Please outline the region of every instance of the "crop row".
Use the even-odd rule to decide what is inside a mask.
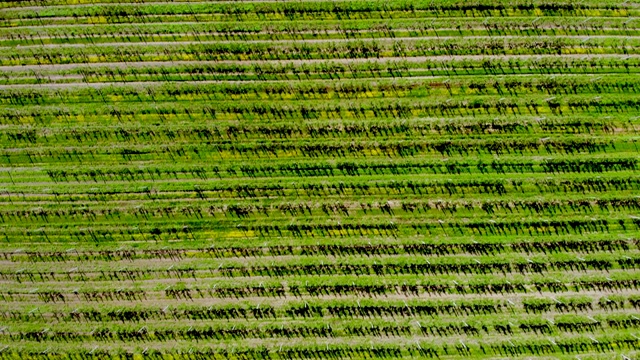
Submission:
[[[57,27],[0,27],[0,46],[21,46],[58,44],[65,45],[69,44],[126,43],[168,41],[227,41],[344,39],[401,38],[414,37],[485,36],[490,35],[494,36],[595,35],[624,35],[631,36],[638,35],[638,29],[632,18],[609,18],[569,17],[557,18],[551,17],[541,19],[535,22],[525,22],[511,18],[486,18],[481,21],[477,18],[435,19],[424,18],[372,20],[309,21],[293,22],[286,25],[266,22],[245,22],[241,24],[225,22],[191,22],[186,29],[184,23],[174,23],[114,24],[104,25],[100,24]]]
[[[632,334],[626,334],[613,337],[601,337],[585,336],[570,338],[564,337],[553,339],[526,339],[515,341],[485,341],[475,344],[461,342],[438,344],[417,341],[408,345],[372,344],[356,345],[352,343],[342,344],[277,346],[236,347],[230,348],[198,346],[198,349],[190,348],[181,349],[147,348],[142,352],[135,352],[131,350],[101,350],[98,345],[92,349],[85,348],[77,349],[64,348],[56,351],[49,348],[39,351],[12,348],[6,347],[6,351],[0,355],[1,359],[11,360],[17,357],[30,360],[109,359],[116,357],[123,359],[137,358],[159,360],[169,356],[173,359],[225,359],[230,357],[249,360],[277,359],[284,360],[330,358],[363,359],[378,359],[406,357],[437,358],[444,356],[470,357],[475,355],[482,356],[490,355],[507,357],[560,355],[565,356],[582,354],[586,352],[613,356],[614,352],[623,351],[627,354],[634,354],[640,346],[640,340]]]
[[[242,177],[258,178],[267,177],[286,177],[367,176],[389,174],[397,175],[406,174],[473,174],[542,173],[549,174],[572,173],[596,173],[637,170],[638,164],[637,159],[620,157],[612,158],[592,158],[587,159],[573,158],[575,159],[556,158],[539,161],[521,160],[495,160],[491,162],[477,161],[418,161],[374,162],[347,161],[334,163],[323,162],[303,163],[282,163],[275,165],[252,165],[246,164],[230,166],[226,168],[198,166],[175,168],[150,167],[146,168],[112,168],[47,169],[45,174],[52,182],[87,182],[138,181],[180,179],[199,179],[203,180]],[[20,179],[14,176],[12,180]]]
[[[69,249],[65,251],[48,251],[26,250],[0,252],[0,258],[13,262],[59,262],[130,261],[146,259],[169,259],[175,261],[191,258],[210,258],[217,259],[237,257],[242,258],[253,258],[275,256],[330,256],[334,257],[361,256],[399,255],[403,254],[427,256],[440,256],[461,254],[480,255],[494,255],[506,253],[537,254],[550,254],[563,252],[588,254],[595,253],[640,250],[640,240],[636,239],[581,239],[501,242],[455,242],[450,240],[445,243],[371,244],[354,244],[348,245],[334,244],[300,245],[276,245],[255,247],[247,246],[214,246],[203,248],[184,247],[171,249],[130,250],[124,249],[87,250]]]
[[[459,356],[468,357],[474,354],[515,357],[522,356],[562,355],[581,354],[585,352],[604,354],[613,356],[612,352],[621,350],[633,355],[640,345],[640,341],[631,335],[597,340],[593,337],[582,337],[574,339],[538,340],[524,340],[516,342],[510,341],[506,342],[496,341],[467,346],[464,342],[445,345],[438,345],[417,342],[408,346],[394,345],[356,345],[350,344],[314,345],[303,345],[283,347],[250,347],[239,349],[235,347],[230,349],[222,348],[207,348],[172,350],[161,348],[146,348],[143,353],[126,350],[99,350],[98,345],[92,349],[85,348],[69,350],[68,347],[57,351],[50,348],[41,351],[7,348],[4,354],[0,354],[0,358],[10,360],[16,357],[29,360],[80,359],[109,359],[116,357],[123,359],[132,359],[136,357],[155,360],[164,359],[169,355],[173,359],[207,359],[218,358],[223,359],[231,357],[250,360],[275,359],[284,360],[325,358],[334,357],[350,359],[360,359],[364,357],[371,359],[397,358],[402,356],[428,358],[440,358],[440,356]]]
[[[561,314],[587,312],[592,311],[592,303],[587,299],[562,300],[545,298],[526,298],[521,307],[509,300],[478,300],[458,299],[454,301],[418,301],[410,300],[402,302],[395,300],[364,300],[357,303],[352,300],[325,301],[323,306],[316,302],[305,302],[298,304],[294,301],[280,307],[274,307],[262,304],[252,305],[204,306],[189,305],[178,308],[169,306],[163,308],[147,307],[143,309],[130,307],[83,308],[62,312],[43,313],[38,310],[29,312],[13,311],[1,312],[0,316],[6,321],[15,321],[34,322],[40,320],[55,319],[59,322],[107,322],[138,323],[142,321],[183,320],[222,320],[241,319],[248,320],[271,319],[306,319],[329,318],[351,319],[402,318],[430,317],[431,319],[442,317],[476,316],[513,313],[517,311],[536,314],[552,312]],[[640,305],[637,297],[630,297],[619,301],[628,302],[637,310]]]
[[[300,63],[292,61],[270,62],[232,62],[198,62],[170,63],[158,62],[154,64],[120,64],[116,66],[81,64],[67,68],[41,67],[37,69],[25,70],[20,67],[13,67],[0,74],[0,83],[9,84],[29,83],[33,84],[78,82],[83,83],[109,82],[172,81],[239,80],[250,81],[275,80],[297,80],[359,78],[408,78],[416,76],[492,75],[539,74],[581,74],[636,73],[638,69],[638,58],[633,56],[618,57],[602,55],[598,56],[562,57],[541,55],[533,57],[521,57],[515,56],[506,58],[486,56],[477,59],[472,56],[467,57],[463,55],[459,58],[439,58],[377,59],[345,62],[335,61],[311,61]]]
[[[487,179],[433,180],[416,181],[401,179],[396,181],[373,179],[366,181],[323,181],[313,182],[309,181],[292,183],[278,182],[248,181],[243,184],[227,182],[200,184],[189,184],[172,183],[162,184],[142,183],[139,188],[133,189],[128,185],[100,184],[91,184],[91,188],[81,187],[73,187],[69,184],[42,192],[33,192],[33,187],[28,186],[3,189],[3,194],[9,201],[26,200],[24,195],[29,194],[32,202],[45,200],[61,202],[94,201],[106,201],[130,199],[140,200],[149,199],[207,199],[276,197],[297,194],[297,196],[316,197],[356,195],[363,196],[388,195],[459,195],[482,194],[503,195],[509,193],[525,193],[531,191],[539,193],[563,193],[580,192],[578,193],[636,190],[640,185],[640,178],[633,176],[607,176],[581,178],[577,177],[565,178]]]
[[[416,138],[439,137],[443,135],[490,135],[494,136],[510,134],[548,135],[561,133],[567,136],[587,133],[591,135],[596,135],[634,132],[637,125],[631,119],[625,123],[624,117],[616,119],[599,119],[595,117],[574,116],[570,119],[538,117],[534,118],[521,116],[518,120],[509,117],[462,119],[446,122],[442,119],[422,119],[381,122],[373,121],[363,124],[352,122],[313,122],[305,124],[282,123],[278,124],[211,124],[186,127],[186,125],[170,127],[159,125],[124,125],[94,126],[88,125],[83,127],[61,126],[42,128],[30,126],[6,126],[0,136],[3,141],[18,145],[54,144],[61,142],[70,145],[84,144],[133,142],[139,144],[165,142],[187,143],[207,141],[246,140],[261,139],[265,140],[286,139],[337,139],[366,137],[370,139],[387,139],[400,136],[407,138]],[[253,165],[256,169],[268,167]]]
[[[109,23],[136,23],[190,21],[200,22],[227,21],[243,22],[250,21],[272,21],[285,20],[289,21],[312,20],[387,19],[425,17],[436,18],[440,17],[541,16],[593,16],[624,17],[638,15],[634,7],[610,3],[603,7],[601,3],[585,3],[563,2],[545,3],[535,2],[515,4],[504,2],[487,2],[472,4],[456,4],[444,2],[413,1],[409,3],[397,0],[392,1],[348,1],[332,2],[312,1],[291,3],[271,2],[249,2],[239,3],[219,2],[205,5],[201,3],[186,4],[182,3],[140,4],[114,5],[110,4],[64,7],[46,7],[39,11],[26,11],[20,8],[3,10],[4,26],[16,26]]]
[[[103,103],[108,99],[117,99],[117,103],[136,102],[196,101],[253,100],[276,100],[351,99],[384,97],[397,98],[412,98],[443,95],[509,95],[546,94],[550,95],[636,93],[640,90],[640,82],[612,76],[602,79],[575,77],[525,79],[517,78],[485,79],[480,77],[464,80],[406,80],[370,82],[343,82],[339,84],[310,82],[292,84],[280,83],[260,83],[239,87],[235,84],[183,84],[135,86],[112,86],[102,88],[80,87],[61,89],[44,89],[24,88],[0,90],[0,103],[15,105],[24,105],[33,104],[44,105],[82,103]]]
[[[27,148],[0,149],[0,162],[6,165],[77,162],[81,164],[90,161],[105,163],[120,163],[124,160],[155,160],[162,158],[189,160],[249,159],[254,158],[270,159],[281,158],[333,158],[390,156],[408,157],[422,155],[438,156],[529,155],[573,155],[581,152],[594,154],[614,150],[635,149],[636,143],[619,136],[614,143],[613,138],[594,137],[590,138],[581,137],[577,140],[569,138],[544,139],[518,138],[514,137],[510,140],[496,138],[472,140],[420,140],[356,141],[348,142],[332,140],[326,142],[310,141],[278,141],[243,143],[225,141],[215,144],[155,145],[122,145],[81,147],[58,147],[54,146]]]
[[[479,337],[494,334],[511,335],[515,333],[544,334],[548,335],[566,332],[577,333],[636,328],[640,327],[640,319],[630,315],[598,319],[591,318],[567,320],[558,318],[553,322],[546,320],[537,320],[507,324],[469,324],[465,322],[455,322],[415,327],[406,325],[396,325],[384,324],[333,326],[327,324],[309,325],[271,325],[258,328],[241,326],[173,328],[157,328],[125,329],[96,329],[90,332],[42,330],[11,332],[0,337],[15,342],[27,340],[40,342],[53,341],[75,342],[79,341],[124,342],[135,342],[189,340],[194,341],[210,340],[284,338],[296,338],[305,337],[328,338],[368,336],[385,337],[416,336],[440,337],[457,336]]]
[[[640,268],[640,259],[627,256],[614,259],[578,259],[535,261],[529,259],[487,262],[483,263],[476,259],[472,261],[448,262],[433,263],[429,261],[409,263],[340,264],[314,263],[294,265],[290,264],[263,266],[259,265],[251,266],[234,265],[204,266],[197,267],[184,265],[177,267],[173,266],[163,269],[153,268],[118,270],[83,271],[78,269],[71,271],[41,271],[20,269],[16,271],[6,270],[0,271],[0,279],[22,283],[62,282],[71,281],[81,282],[94,281],[102,282],[117,281],[135,281],[152,279],[206,279],[214,277],[232,278],[247,277],[260,277],[275,278],[347,275],[361,276],[378,275],[427,275],[438,276],[450,274],[501,274],[505,276],[509,274],[545,274],[551,272],[577,272],[626,270],[627,271]],[[612,289],[617,286],[606,282],[599,285],[589,281],[576,287],[577,290],[599,290]],[[561,283],[552,283],[548,286],[551,291],[568,292],[568,287]],[[626,280],[621,282],[628,287],[637,288],[637,281]]]
[[[592,279],[577,279],[561,283],[558,279],[521,281],[464,282],[415,284],[357,284],[353,282],[349,284],[319,284],[311,285],[305,280],[306,285],[276,285],[232,286],[234,287],[213,285],[209,287],[191,286],[168,286],[162,293],[145,290],[120,288],[116,290],[75,290],[71,293],[57,290],[39,290],[26,293],[12,290],[0,293],[0,300],[6,302],[33,303],[40,301],[45,303],[106,302],[116,301],[139,302],[162,298],[181,300],[210,299],[280,298],[329,297],[385,298],[399,296],[410,298],[423,296],[474,295],[496,295],[541,293],[566,293],[584,291],[594,291],[617,292],[634,289],[638,286],[633,280],[609,280],[605,282]],[[553,298],[533,303],[526,299],[522,300],[525,313],[541,313],[550,311],[563,312],[594,311],[592,301],[588,298],[580,300],[572,299],[565,301]],[[610,311],[626,309],[625,299],[617,295],[603,297],[595,304],[597,309]],[[629,298],[629,305],[636,309],[640,306],[640,300],[636,298]]]
[[[42,124],[53,122],[67,122],[79,120],[100,123],[152,122],[181,121],[189,123],[214,120],[274,121],[293,120],[306,122],[327,119],[353,120],[389,118],[399,118],[406,119],[418,117],[475,117],[485,115],[505,116],[532,115],[562,115],[567,111],[574,115],[588,113],[605,114],[636,113],[640,107],[640,100],[635,96],[617,97],[588,97],[572,96],[560,99],[555,97],[546,98],[533,95],[525,99],[506,99],[487,96],[477,96],[466,98],[436,98],[428,101],[404,99],[346,100],[323,103],[312,101],[298,101],[266,103],[257,101],[208,103],[204,102],[181,102],[152,104],[140,103],[124,105],[115,105],[106,101],[102,104],[85,104],[72,106],[40,107],[5,107],[0,113],[0,123],[4,125],[37,123]]]
[[[11,48],[0,54],[0,65],[43,65],[64,64],[166,61],[232,61],[257,60],[366,59],[400,57],[471,55],[519,55],[622,54],[627,55],[640,53],[637,39],[633,37],[592,37],[587,40],[577,37],[564,37],[540,36],[538,37],[509,37],[499,40],[490,37],[406,40],[344,41],[321,41],[310,43],[291,42],[273,43],[274,42],[200,43],[153,44],[116,46],[107,44],[87,46]]]
[[[282,217],[319,215],[347,217],[362,215],[385,214],[391,215],[402,214],[426,214],[434,212],[438,215],[447,215],[452,217],[458,214],[464,216],[480,211],[487,215],[512,215],[516,214],[533,215],[588,214],[624,212],[640,210],[640,198],[615,198],[591,200],[493,200],[471,201],[460,200],[448,201],[441,200],[433,201],[410,200],[369,202],[333,202],[311,203],[307,202],[291,203],[287,202],[261,205],[237,203],[233,204],[200,206],[196,205],[167,206],[141,205],[131,208],[123,207],[93,208],[86,206],[80,208],[76,206],[65,208],[58,204],[45,208],[0,210],[0,223],[41,222],[47,223],[64,220],[92,221],[96,222],[115,219],[134,219],[138,220],[165,219],[173,220],[209,217],[216,218],[218,214],[239,218],[264,217],[275,219]]]

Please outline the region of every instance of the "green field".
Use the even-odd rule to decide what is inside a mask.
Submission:
[[[640,4],[628,1],[380,0],[135,0],[30,0],[0,2],[0,359],[293,359],[472,358],[505,359],[639,359],[640,347]]]

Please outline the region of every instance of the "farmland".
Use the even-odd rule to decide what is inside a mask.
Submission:
[[[312,0],[290,1],[256,0],[213,1],[167,0],[32,0],[0,2],[0,359],[278,359],[487,358],[636,359],[640,354],[640,6],[635,2],[594,1]]]

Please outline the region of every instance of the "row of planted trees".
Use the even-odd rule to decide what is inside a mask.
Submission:
[[[10,333],[7,337],[13,341],[33,341],[38,342],[53,341],[68,342],[83,341],[134,342],[184,340],[206,340],[255,339],[276,338],[330,338],[347,336],[354,337],[396,337],[416,335],[445,338],[455,336],[477,336],[493,334],[511,335],[515,333],[544,334],[549,335],[561,332],[582,333],[593,333],[607,328],[620,329],[632,329],[640,326],[640,320],[630,317],[626,319],[608,319],[603,322],[593,319],[560,320],[556,322],[544,321],[531,321],[518,324],[470,325],[465,322],[423,326],[418,322],[418,332],[410,326],[402,325],[348,325],[343,328],[335,328],[328,324],[312,326],[269,326],[261,328],[254,328],[242,326],[226,327],[213,327],[181,329],[156,329],[150,330],[145,327],[138,329],[103,329],[95,330],[88,334],[70,331],[35,330]]]
[[[54,311],[50,313],[42,313],[38,308],[28,312],[13,310],[0,313],[3,319],[9,321],[48,321],[53,318],[58,322],[95,322],[116,321],[122,323],[169,319],[180,320],[234,319],[293,318],[336,317],[345,318],[375,318],[377,314],[391,314],[403,317],[415,317],[411,314],[415,310],[417,316],[465,315],[495,313],[517,310],[521,307],[509,301],[504,304],[496,303],[494,304],[463,300],[465,304],[461,305],[455,302],[443,302],[427,305],[401,305],[397,306],[375,305],[345,305],[322,307],[305,303],[301,305],[293,305],[279,309],[262,305],[250,307],[191,307],[187,309],[173,309],[169,306],[161,310],[147,309],[130,309],[122,308],[114,310],[76,309],[70,312]],[[622,326],[632,324],[633,316],[621,315],[617,311],[632,308],[637,310],[640,306],[640,300],[637,295],[628,297],[612,295],[601,297],[596,304],[588,297],[557,298],[553,297],[522,298],[522,310],[527,314],[543,314],[547,313],[570,314],[589,314],[596,310],[614,312],[612,316],[607,316],[607,322],[615,326]]]
[[[146,23],[159,22],[172,23],[187,18],[191,21],[204,22],[219,20],[249,21],[254,20],[279,20],[283,17],[291,21],[300,20],[323,20],[332,19],[345,20],[386,19],[427,16],[432,18],[445,17],[460,17],[515,16],[559,16],[582,16],[590,10],[599,10],[603,16],[614,16],[621,12],[631,11],[627,5],[620,6],[609,3],[605,4],[541,3],[512,4],[500,3],[450,4],[421,1],[408,3],[398,1],[382,2],[342,2],[310,2],[288,3],[283,2],[251,4],[251,6],[238,6],[234,4],[216,4],[205,7],[200,4],[173,4],[160,7],[153,4],[138,4],[134,6],[121,7],[116,4],[94,4],[81,7],[55,7],[44,17],[38,12],[21,11],[20,7],[6,10],[5,20],[21,21],[26,24],[39,20],[41,25],[63,23],[68,23],[71,17],[77,24],[92,23],[98,18],[107,23]],[[72,5],[63,3],[54,5]]]
[[[214,246],[202,248],[189,248],[171,249],[167,248],[142,250],[124,249],[107,249],[98,251],[69,249],[65,251],[49,251],[27,250],[0,252],[0,258],[13,262],[63,262],[126,261],[157,259],[178,261],[195,257],[204,258],[250,258],[292,256],[328,256],[337,257],[354,256],[361,257],[406,255],[443,256],[461,254],[482,255],[486,256],[510,253],[531,254],[577,253],[590,254],[605,252],[631,251],[640,247],[640,240],[633,238],[627,239],[589,239],[521,241],[501,242],[457,242],[451,239],[445,243],[436,242],[432,243],[378,244],[348,244],[286,245],[244,246]]]
[[[245,136],[251,131],[258,131],[252,138],[263,132],[274,139],[297,137],[296,133],[314,138],[320,138],[324,135],[339,137],[355,134],[372,135],[392,132],[425,135],[432,129],[437,133],[467,134],[479,130],[484,134],[495,132],[514,133],[514,128],[497,125],[495,131],[492,126],[468,125],[462,127],[454,125],[429,126],[413,129],[405,124],[415,117],[466,117],[507,116],[522,115],[525,108],[529,115],[538,115],[542,112],[548,114],[561,115],[568,110],[576,115],[594,111],[599,114],[631,113],[639,108],[640,100],[629,98],[603,99],[598,97],[588,98],[572,98],[562,103],[553,96],[542,101],[534,99],[520,101],[504,98],[499,99],[487,98],[453,99],[431,102],[402,100],[398,101],[375,100],[366,102],[338,103],[300,103],[280,104],[276,102],[266,103],[255,102],[230,104],[225,102],[213,107],[196,103],[192,105],[162,103],[151,109],[144,104],[128,107],[108,105],[96,107],[90,110],[59,107],[23,107],[3,110],[0,114],[0,120],[4,124],[38,123],[45,124],[52,121],[68,123],[82,117],[89,121],[93,118],[105,121],[105,117],[111,117],[113,122],[138,121],[144,116],[149,121],[167,120],[188,121],[233,120],[248,121],[276,121],[293,120],[311,122],[330,120],[347,120],[402,119],[402,123],[392,126],[387,125],[380,128],[371,125],[326,127],[313,124],[297,131],[295,127],[279,125],[267,125],[231,127],[225,129],[226,137],[215,130],[187,131],[187,139],[204,138],[220,141],[238,137],[240,128]],[[158,130],[157,135],[154,131],[122,129],[108,131],[86,129],[59,135],[79,143],[106,140],[132,141],[137,135],[141,141],[159,136],[165,139],[184,137],[184,131]],[[46,140],[28,130],[9,131],[7,138],[11,136],[14,141],[30,142]],[[611,126],[577,122],[574,126],[564,125],[569,128],[594,128],[598,131],[611,132]],[[552,121],[540,121],[540,126],[550,130],[559,126]],[[623,127],[634,131],[634,127],[628,122]],[[521,133],[516,125],[515,133]]]
[[[44,352],[23,350],[0,352],[0,358],[9,360],[17,356],[21,358],[33,360],[67,359],[71,357],[85,360],[110,359],[116,356],[122,359],[132,359],[136,357],[155,360],[164,359],[168,356],[201,360],[210,359],[216,356],[223,358],[232,357],[253,360],[262,360],[271,359],[292,360],[326,358],[336,358],[355,359],[368,358],[377,359],[406,357],[437,358],[451,356],[485,356],[489,355],[513,357],[524,356],[577,355],[589,352],[614,355],[614,351],[635,351],[640,345],[640,341],[631,335],[613,338],[601,338],[597,340],[591,337],[518,341],[466,342],[461,341],[451,344],[416,343],[404,346],[380,344],[376,345],[344,345],[340,344],[324,345],[301,345],[290,347],[278,347],[270,349],[265,347],[243,348],[203,348],[183,350],[160,350],[147,348],[140,353],[126,351],[104,350],[97,348],[82,350],[75,350],[71,353],[51,351]]]
[[[113,102],[115,96],[119,102],[161,102],[187,100],[194,101],[231,100],[262,100],[266,98],[271,100],[340,99],[363,99],[377,97],[401,98],[445,94],[460,96],[477,94],[484,95],[502,95],[519,96],[531,94],[564,95],[627,93],[637,93],[639,82],[617,78],[607,79],[582,79],[549,77],[541,79],[529,79],[509,78],[505,80],[488,79],[472,80],[406,80],[382,81],[374,83],[368,82],[346,82],[339,84],[328,82],[317,83],[305,82],[284,84],[278,83],[248,83],[241,86],[222,84],[174,84],[152,85],[144,87],[123,85],[104,87],[79,87],[63,89],[23,88],[11,88],[0,90],[0,102],[12,105],[40,105]]]
[[[480,212],[490,215],[509,215],[520,214],[531,215],[586,214],[622,212],[631,211],[640,209],[640,200],[636,198],[606,198],[608,199],[578,200],[489,200],[484,201],[446,200],[423,201],[415,200],[399,200],[397,204],[393,201],[367,202],[323,202],[319,203],[305,202],[271,204],[271,205],[234,203],[223,205],[209,205],[204,207],[193,205],[166,207],[154,207],[138,206],[134,208],[105,209],[88,207],[66,208],[58,206],[50,209],[40,208],[25,210],[10,210],[0,211],[0,222],[5,223],[16,221],[38,223],[72,219],[92,221],[131,218],[139,220],[149,220],[162,218],[171,219],[202,219],[206,217],[218,217],[221,213],[224,217],[244,219],[259,217],[270,217],[276,220],[285,217],[311,216],[322,214],[331,217],[346,217],[380,213],[389,215],[416,214],[427,214],[436,211],[444,215],[452,215]],[[626,227],[624,219],[619,225]]]
[[[542,134],[552,135],[561,131],[573,134],[613,134],[616,128],[631,132],[635,130],[632,123],[605,119],[552,119],[542,118],[513,120],[509,118],[501,119],[497,118],[492,120],[466,120],[446,121],[440,118],[435,121],[417,121],[405,120],[401,121],[356,123],[352,122],[330,123],[317,122],[306,124],[231,124],[227,126],[201,126],[197,125],[171,128],[145,125],[136,126],[84,127],[80,128],[68,127],[58,129],[27,126],[9,128],[1,135],[6,141],[18,144],[54,144],[61,141],[68,145],[77,144],[99,143],[105,141],[142,143],[147,142],[174,141],[212,141],[266,139],[274,140],[287,139],[314,139],[333,138],[337,139],[359,137],[377,138],[399,136],[409,137],[443,135]]]
[[[211,144],[163,145],[122,146],[118,144],[86,147],[21,148],[17,150],[6,150],[0,153],[0,160],[7,165],[14,165],[22,163],[67,162],[77,162],[82,163],[99,158],[108,163],[117,160],[156,160],[160,157],[187,161],[230,158],[248,160],[272,159],[298,157],[317,159],[329,157],[338,158],[358,157],[362,158],[383,156],[392,157],[411,157],[429,155],[437,156],[530,155],[575,155],[587,153],[594,154],[616,149],[616,146],[631,147],[635,142],[602,138],[584,139],[557,138],[542,140],[527,139],[499,140],[495,139],[457,140],[399,140],[361,141],[355,140],[350,142],[331,140],[326,142],[308,141],[289,142],[277,141],[262,143],[239,143],[223,142]],[[586,171],[589,165],[583,167]]]
[[[215,64],[207,63],[189,64],[176,63],[166,66],[143,65],[134,67],[101,67],[97,65],[84,66],[69,70],[70,73],[80,75],[84,83],[101,82],[155,81],[186,80],[194,81],[211,80],[271,80],[369,78],[373,77],[396,78],[425,75],[438,76],[448,76],[466,74],[486,75],[533,74],[564,74],[581,73],[585,74],[608,73],[629,73],[638,66],[638,59],[600,56],[589,58],[567,58],[552,56],[546,57],[542,56],[534,58],[486,58],[478,60],[474,59],[434,59],[405,61],[387,60],[355,62],[346,63],[330,61],[319,61],[312,63],[255,63],[247,65],[240,63],[223,63]],[[53,74],[36,70],[21,75],[39,84],[56,82]],[[11,73],[0,74],[0,79],[6,82],[19,82],[20,80],[11,76]]]
[[[217,198],[224,199],[238,198],[249,199],[260,197],[284,196],[294,193],[299,197],[362,195],[422,195],[426,194],[439,195],[472,194],[485,194],[502,195],[534,189],[541,194],[553,192],[566,193],[578,192],[583,193],[629,190],[637,189],[640,181],[633,177],[598,177],[596,178],[579,178],[562,180],[554,179],[539,179],[521,180],[517,179],[495,180],[484,180],[406,181],[346,182],[327,182],[281,183],[217,184],[197,185],[181,189],[182,198],[213,199]],[[121,200],[125,198],[140,200],[165,197],[164,193],[170,194],[175,192],[163,191],[146,186],[142,186],[136,189],[123,190],[114,188],[90,188],[81,193],[60,189],[52,190],[51,194],[40,198],[74,203],[80,201],[104,201]],[[601,205],[633,208],[633,200],[620,199],[618,203],[613,199],[608,205],[606,200],[602,200]],[[459,206],[457,202],[448,203],[444,200],[432,202],[437,208],[452,212]],[[25,191],[10,192],[4,189],[3,193],[12,203],[11,194],[18,198],[24,198]],[[536,201],[518,203],[519,207],[536,207]],[[497,201],[493,207],[513,207],[510,205]],[[220,205],[208,210],[211,215],[219,211]],[[375,210],[375,206],[365,205],[362,210]],[[199,211],[194,208],[184,207],[186,212]],[[413,207],[408,200],[407,211],[412,207],[416,210],[418,206]],[[173,212],[170,207],[163,207],[169,214]],[[467,209],[474,204],[469,202],[465,204]],[[339,200],[332,205],[341,207]],[[552,206],[554,202],[546,202],[546,206]],[[587,207],[586,203],[573,205]],[[290,210],[283,204],[285,213]],[[307,209],[304,205],[299,210]],[[37,208],[33,213],[37,216]]]
[[[388,41],[384,40],[363,41],[307,42],[290,41],[277,44],[269,41],[247,43],[241,42],[219,42],[190,44],[174,43],[170,45],[140,44],[116,47],[97,46],[87,47],[36,47],[25,50],[20,47],[15,47],[0,56],[0,64],[8,66],[19,64],[32,65],[77,64],[103,62],[119,62],[125,63],[155,61],[175,61],[194,60],[198,61],[319,60],[348,59],[374,59],[395,57],[452,56],[538,55],[587,54],[622,54],[627,55],[637,53],[636,41],[633,37],[621,39],[617,37],[578,39],[567,37],[535,37],[524,36],[500,39],[488,37],[476,38],[446,38],[399,40]]]
[[[452,26],[432,18],[425,24],[423,19],[412,19],[408,21],[387,20],[383,23],[377,22],[349,24],[326,21],[314,24],[293,22],[285,26],[277,27],[269,23],[260,24],[252,23],[246,25],[222,23],[215,24],[203,22],[193,25],[188,29],[170,24],[139,24],[102,27],[94,25],[90,27],[40,28],[34,31],[6,32],[2,34],[2,43],[9,45],[82,44],[100,44],[116,42],[133,43],[168,41],[251,41],[259,40],[362,39],[437,36],[477,36],[488,35],[492,36],[597,35],[603,36],[625,34],[632,37],[637,29],[618,19],[606,19],[609,21],[572,21],[568,18],[561,21],[539,21],[535,22],[509,21],[489,22],[487,18],[483,21],[454,21]]]
[[[545,274],[549,272],[568,271],[586,273],[591,270],[605,271],[616,270],[632,270],[638,268],[640,262],[638,258],[627,257],[616,259],[586,259],[578,257],[577,259],[534,261],[530,259],[520,260],[482,262],[476,259],[459,263],[446,262],[432,263],[430,261],[399,264],[395,263],[351,264],[315,264],[293,265],[289,264],[264,266],[249,266],[221,265],[217,267],[205,267],[195,268],[191,266],[171,267],[165,269],[140,269],[88,271],[77,270],[64,272],[27,271],[23,269],[19,271],[0,271],[0,279],[22,283],[50,282],[127,281],[145,280],[153,277],[165,279],[208,279],[217,277],[230,278],[257,276],[276,278],[299,276],[353,275],[357,276],[384,275],[434,275],[485,274],[503,275],[514,274]],[[65,297],[54,291],[43,293],[44,299],[53,301],[60,300],[64,301]],[[168,293],[175,297],[191,297],[191,291],[169,289]],[[599,287],[596,283],[580,285],[576,288]],[[122,296],[136,298],[139,294],[125,292]],[[566,285],[558,283],[563,292],[569,289]],[[283,295],[282,290],[273,289],[274,294]],[[53,297],[47,297],[49,292]]]
[[[131,227],[115,230],[111,224],[101,224],[69,232],[65,241],[61,237],[60,228],[55,226],[41,227],[36,229],[22,228],[5,231],[4,236],[7,242],[21,242],[26,239],[32,242],[68,242],[69,238],[82,242],[98,243],[103,242],[112,243],[119,240],[143,240],[148,242],[173,239],[196,240],[202,231],[217,231],[222,237],[231,232],[236,237],[241,236],[246,238],[282,236],[296,238],[317,236],[326,238],[364,236],[388,236],[397,237],[401,234],[459,236],[481,236],[514,235],[545,236],[579,234],[607,233],[632,230],[640,228],[640,220],[630,215],[628,219],[619,218],[614,221],[603,219],[594,219],[568,218],[561,220],[516,220],[506,219],[483,221],[478,220],[469,222],[436,220],[425,222],[407,222],[400,219],[373,220],[366,223],[345,222],[297,224],[291,222],[287,225],[271,222],[267,224],[256,222],[249,224],[228,224],[212,228],[198,223],[192,227],[178,223],[160,226]]]
[[[159,126],[142,125],[137,127],[132,126],[88,127],[77,128],[67,127],[60,129],[49,128],[45,130],[30,126],[9,128],[2,135],[7,142],[34,144],[44,142],[88,143],[106,141],[131,142],[139,142],[175,140],[197,141],[247,140],[256,138],[269,139],[324,138],[369,137],[449,135],[525,134],[553,134],[561,131],[576,134],[584,133],[595,134],[612,134],[615,128],[620,128],[626,131],[634,131],[633,125],[629,122],[625,122],[608,119],[582,119],[578,117],[570,119],[552,119],[542,118],[513,120],[509,118],[488,120],[475,120],[462,119],[454,121],[439,119],[435,121],[416,121],[406,120],[400,121],[356,123],[352,122],[328,123],[317,122],[306,124],[231,124],[225,127],[205,126],[196,125],[185,127],[167,128]]]
[[[541,161],[519,160],[494,160],[490,162],[457,160],[437,161],[402,161],[386,162],[346,161],[333,164],[324,162],[302,163],[286,163],[275,165],[262,165],[244,164],[225,168],[197,165],[179,168],[127,168],[108,168],[50,169],[45,170],[48,177],[55,182],[85,182],[89,181],[96,182],[155,180],[189,178],[206,180],[245,176],[255,178],[281,176],[309,177],[316,176],[341,176],[378,175],[391,174],[395,175],[428,173],[437,174],[470,174],[478,172],[483,174],[530,173],[596,173],[633,170],[638,169],[638,162],[635,158],[618,158],[558,159],[546,159]]]

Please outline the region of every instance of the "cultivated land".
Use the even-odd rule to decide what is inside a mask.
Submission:
[[[0,359],[187,359],[490,358],[637,359],[640,347],[640,157],[640,7],[634,1],[489,1],[417,0],[195,1],[37,0],[0,3]]]

